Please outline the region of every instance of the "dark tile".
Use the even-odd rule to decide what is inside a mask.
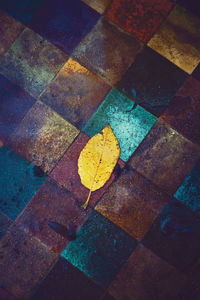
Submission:
[[[129,164],[141,174],[172,196],[199,159],[200,157],[200,148],[198,147],[161,121],[158,121],[153,127],[149,133],[131,157]]]
[[[48,1],[41,10],[39,10],[37,14],[34,18],[30,26],[35,31],[59,48],[68,54],[70,54],[72,51],[78,44],[81,40],[92,28],[97,21],[100,15],[98,13],[82,2],[78,0],[70,1],[72,0],[59,0],[55,1]]]
[[[1,188],[0,203],[0,208],[2,211],[4,213],[14,220],[20,213],[46,178],[46,176],[41,170],[39,177],[34,166],[6,147],[4,146],[0,148],[0,161],[1,169],[0,184]]]
[[[192,77],[189,77],[177,93],[170,104],[169,108],[161,115],[161,119],[167,123],[173,128],[187,138],[193,142],[200,144],[200,86],[200,82]]]
[[[103,287],[107,287],[120,268],[127,260],[136,246],[137,242],[118,227],[102,216],[94,210],[78,232],[76,240],[70,242],[61,255],[88,276],[95,280]]]
[[[191,74],[196,67],[200,61],[200,19],[196,17],[183,7],[177,5],[171,12],[167,18],[156,32],[152,39],[149,41],[148,45],[153,49],[165,57],[180,68],[189,74]]]
[[[148,133],[149,131],[157,120],[157,118],[151,114],[141,107],[137,106],[134,111],[130,111],[134,104],[130,99],[129,99],[116,90],[114,88],[108,95],[97,111],[92,117],[83,129],[82,131],[91,137],[102,130],[109,123],[113,131],[119,142],[120,146],[120,157],[123,161],[127,161]]]
[[[200,81],[200,63],[195,69],[192,74],[193,77]]]
[[[189,207],[196,212],[200,214],[200,161],[199,161],[192,170],[178,189],[174,195],[176,198]]]
[[[102,80],[88,70],[82,66],[77,62],[70,58],[64,66],[59,72],[56,77],[41,96],[40,100],[50,106],[64,118],[80,129],[84,126],[90,117],[94,112],[111,88]]]
[[[66,299],[75,300],[99,300],[104,292],[104,290],[94,282],[83,274],[83,273],[73,266],[63,258],[61,257],[55,265],[51,271],[39,287],[35,294],[30,300],[68,300]]]
[[[46,0],[22,0],[18,1],[14,0],[0,0],[0,7],[8,12],[8,14],[12,15],[14,17],[18,20],[26,25],[29,24],[32,19],[38,10],[40,8],[41,8],[45,1]]]
[[[188,75],[166,59],[151,49],[147,47],[139,54],[138,54],[135,61],[128,70],[117,85],[117,88],[138,104],[139,104],[157,116],[159,116],[169,105],[169,104],[177,90],[178,90],[186,79]]]
[[[78,160],[80,153],[87,143],[89,139],[89,137],[82,133],[78,137],[66,152],[55,168],[50,174],[53,179],[70,191],[80,200],[83,205],[88,197],[89,191],[87,188],[82,185],[78,171]],[[114,172],[110,178],[103,187],[96,191],[92,192],[89,204],[93,207],[101,197],[106,190],[113,181],[115,177]],[[118,162],[121,168],[125,165],[120,159]]]
[[[0,73],[13,82],[28,92],[34,97],[38,97],[40,94],[48,85],[57,73],[61,68],[67,59],[67,55],[56,47],[51,44],[45,40],[39,35],[30,29],[26,28],[19,36],[12,45],[8,51],[4,54],[3,58],[0,62]]]
[[[109,293],[104,294],[106,295],[100,300],[114,300],[117,298],[113,298]]]
[[[10,47],[15,40],[25,27],[24,25],[23,25],[12,17],[10,16],[4,11],[0,9],[0,60],[3,56],[3,55]],[[1,0],[0,2],[1,4]]]
[[[17,300],[6,291],[1,288],[0,289],[0,300]]]
[[[91,211],[91,209],[87,209],[87,211],[81,208],[81,204],[70,192],[65,189],[61,187],[55,182],[52,179],[48,178],[29,203],[25,208],[21,215],[18,217],[17,222],[21,223],[24,227],[26,231],[27,230],[54,251],[59,252],[63,251],[66,246],[69,242],[68,239],[63,237],[50,228],[48,224],[49,221],[58,223],[64,225],[67,229],[69,220],[76,228],[76,230],[81,226]]]
[[[191,11],[192,13],[198,15],[196,16],[200,17],[200,4],[199,0],[189,0],[191,1],[185,0],[176,0],[177,3],[183,6],[187,9]]]
[[[36,286],[47,274],[52,267],[58,257],[46,247],[44,246],[35,239],[23,231],[22,227],[18,225],[13,224],[1,241],[1,247],[3,254],[1,260],[0,277],[1,287],[6,290],[17,298],[20,298],[20,300],[27,300],[34,290]]]
[[[131,170],[127,170],[126,166],[120,177],[110,186],[101,199],[95,208],[97,211],[110,220],[129,234],[138,240],[142,239],[145,234],[149,229],[158,215],[160,213],[164,206],[170,200],[168,196],[164,194],[160,191],[150,182],[136,172]]]
[[[11,136],[8,143],[11,148],[16,152],[29,161],[32,162],[48,173],[53,169],[57,162],[59,160],[78,134],[79,130],[71,124],[65,120],[48,106],[38,100],[29,111],[14,133]]]
[[[106,18],[102,17],[87,36],[81,41],[80,45],[76,48],[72,54],[72,58],[73,57],[90,70],[98,75],[109,84],[113,85],[120,80],[122,76],[134,60],[137,54],[142,50],[143,44],[133,37],[129,35],[122,31],[112,23],[107,20]]]
[[[103,14],[108,5],[109,5],[110,1],[111,0],[82,0],[83,2],[91,7],[101,14]]]
[[[112,21],[128,32],[137,37],[140,41],[146,42],[153,34],[159,26],[164,20],[174,5],[171,0],[113,0],[110,5],[105,15]]]
[[[13,223],[12,220],[3,213],[2,212],[1,210],[0,213],[0,241],[6,233],[9,228],[12,224]],[[1,249],[0,251],[1,253]]]
[[[172,199],[169,203],[163,210],[155,222],[150,230],[146,235],[143,240],[143,244],[148,248],[155,252],[159,256],[164,259],[169,263],[173,265],[181,271],[187,272],[199,257],[200,249],[200,242],[199,238],[200,230],[200,217],[192,212],[191,210],[182,204],[176,199]]]
[[[185,280],[185,276],[173,267],[163,260],[147,249],[142,245],[138,245],[130,257],[128,261],[122,268],[117,276],[111,284],[109,288],[110,293],[118,300],[130,300],[134,299],[141,300],[150,300],[155,299],[159,300],[180,299],[176,297],[178,293],[179,289]]]
[[[1,97],[0,106],[0,139],[5,142],[21,122],[25,115],[35,102],[35,99],[30,96],[30,95],[14,84],[7,80],[4,76],[0,75],[0,99]]]

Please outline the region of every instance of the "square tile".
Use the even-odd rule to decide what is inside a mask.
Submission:
[[[117,90],[113,89],[108,95],[97,111],[92,117],[83,129],[83,132],[91,137],[102,130],[109,123],[113,131],[119,142],[121,151],[120,152],[120,158],[126,162],[142,141],[148,133],[153,125],[157,120],[157,118],[138,105],[134,111],[130,111],[134,104],[134,102],[129,99],[125,96],[118,92]]]
[[[56,77],[51,83],[41,96],[39,99],[51,107],[57,112],[64,118],[80,129],[84,126],[111,88],[104,82],[99,78],[88,70],[82,66],[77,62],[70,58],[64,66],[59,72]]]
[[[39,35],[30,29],[26,28],[15,41],[7,52],[5,53],[3,58],[0,62],[0,73],[35,97],[38,97],[51,81],[67,59],[66,54],[45,40]]]
[[[66,299],[75,300],[79,299],[80,300],[100,300],[104,292],[104,290],[93,281],[84,275],[83,273],[73,266],[63,258],[61,257],[58,261],[45,279],[39,287],[35,294],[30,300],[62,300]]]
[[[106,18],[102,17],[87,36],[83,39],[79,45],[72,54],[72,57],[77,60],[86,67],[90,70],[95,73],[108,83],[113,86],[119,80],[134,60],[137,54],[142,50],[143,44],[133,37],[129,35],[122,31],[112,23],[107,20]]]
[[[46,247],[44,246],[35,239],[23,231],[20,225],[13,224],[13,225],[1,241],[1,247],[3,252],[3,256],[1,260],[0,277],[1,287],[6,290],[18,299],[19,298],[23,300],[29,299],[29,298],[36,286],[47,274],[55,263],[57,256]]]
[[[12,224],[13,223],[11,219],[7,216],[0,210],[0,241],[6,233],[9,228]],[[0,252],[1,254],[1,249]]]
[[[135,62],[131,66],[122,78],[117,85],[117,88],[131,99],[145,108],[158,117],[169,105],[169,104],[177,90],[180,88],[188,76],[187,74],[171,63],[166,59],[151,49],[146,47],[136,58]]]
[[[0,9],[0,59],[2,58],[4,53],[7,51],[18,36],[23,30],[26,27],[12,17],[10,16],[4,11]]]
[[[50,248],[55,251],[59,252],[63,251],[66,246],[70,241],[66,238],[62,237],[62,236],[51,229],[48,224],[49,221],[58,223],[63,225],[68,228],[68,220],[77,227],[77,229],[81,226],[91,211],[91,209],[85,210],[81,208],[81,203],[67,190],[58,185],[56,182],[49,178],[48,178],[29,203],[24,210],[17,219],[17,222],[22,224],[27,232],[28,231],[35,236]]]
[[[137,242],[118,227],[102,216],[97,212],[93,211],[78,232],[75,240],[70,242],[61,255],[88,276],[95,280],[103,287],[107,287],[120,268],[127,260],[136,246]]]
[[[191,1],[185,0],[176,0],[177,3],[189,10],[194,14],[196,14],[199,18],[200,16],[200,5],[199,0],[189,0]]]
[[[28,162],[11,150],[4,146],[0,148],[0,163],[1,169],[0,184],[1,188],[0,203],[0,208],[2,212],[12,219],[15,220],[15,219],[23,209],[44,181],[46,179],[46,175],[40,170],[38,171],[36,167]]]
[[[103,14],[108,5],[109,5],[110,1],[111,0],[82,0],[83,2],[91,7],[101,14]]]
[[[200,81],[200,64],[198,64],[198,65],[193,72],[192,75],[194,78]]]
[[[41,8],[45,1],[46,0],[22,0],[18,1],[14,0],[0,0],[0,8],[1,8],[7,11],[8,14],[11,15],[19,21],[25,24],[25,25],[29,24],[32,19],[36,13],[39,8]]]
[[[174,5],[171,0],[113,0],[110,5],[105,15],[112,21],[122,28],[142,41],[145,42],[150,38],[164,20]]]
[[[49,173],[53,168],[73,141],[78,134],[79,130],[71,124],[66,121],[49,107],[43,103],[38,100],[29,111],[14,133],[9,140],[9,144],[13,150],[29,161],[33,162],[34,164],[38,166],[46,172]]]
[[[25,115],[35,102],[35,99],[16,85],[12,83],[7,79],[4,76],[0,75],[0,99],[1,97],[0,106],[0,139],[5,142],[6,142],[9,137],[21,122]]]
[[[177,93],[170,104],[169,108],[161,115],[161,119],[167,123],[173,128],[184,136],[190,140],[195,143],[200,144],[200,82],[192,77],[189,77]]]
[[[188,174],[192,169],[200,157],[200,148],[198,147],[161,121],[158,121],[154,126],[135,152],[129,161],[129,165],[136,169],[141,174],[172,196]]]
[[[78,160],[80,153],[87,143],[90,138],[86,134],[80,133],[79,135],[72,145],[71,145],[57,165],[54,170],[50,173],[50,177],[52,178],[61,185],[70,191],[80,200],[83,205],[88,197],[89,191],[87,188],[82,185],[78,171]],[[113,172],[110,178],[103,187],[91,193],[90,204],[93,208],[95,205],[115,178],[115,173]],[[125,165],[120,159],[118,162],[121,168]]]
[[[156,218],[165,205],[170,200],[168,196],[164,194],[160,191],[150,182],[136,172],[132,170],[127,170],[126,166],[120,177],[110,186],[101,199],[95,208],[97,211],[121,228],[133,237],[140,241],[149,229]]]
[[[118,300],[130,300],[134,299],[141,300],[146,300],[155,299],[159,300],[180,299],[176,297],[179,290],[185,280],[185,276],[173,267],[163,260],[157,256],[152,252],[140,244],[136,248],[130,257],[128,261],[122,268],[117,276],[111,284],[109,288],[110,293]]]
[[[149,41],[148,46],[150,47],[168,59],[180,68],[189,74],[191,74],[196,67],[200,61],[200,45],[199,41],[200,37],[200,20],[183,7],[177,5],[172,11],[169,15],[165,21],[160,27],[151,40]]]
[[[196,262],[199,257],[200,249],[200,242],[199,238],[200,230],[200,217],[194,213],[188,208],[177,200],[173,198],[166,206],[156,220],[149,231],[144,238],[142,242],[143,244],[169,263],[173,265],[181,271],[188,272],[192,265]]]
[[[72,0],[59,0],[55,1],[47,1],[45,5],[39,10],[37,14],[34,18],[30,26],[31,28],[53,44],[68,54],[70,54],[73,50],[79,43],[84,36],[89,32],[96,23],[100,16],[98,13],[82,2],[78,0],[70,1]]]
[[[200,161],[198,161],[198,162],[192,170],[178,189],[174,195],[175,197],[176,198],[189,207],[194,211],[200,214]]]
[[[1,288],[0,289],[0,300],[17,300],[9,294],[7,294],[9,293]]]

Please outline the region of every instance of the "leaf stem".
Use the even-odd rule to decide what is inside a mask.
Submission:
[[[90,189],[86,202],[84,203],[82,207],[85,209],[87,208],[90,198],[91,194],[91,191],[92,193],[91,189]]]

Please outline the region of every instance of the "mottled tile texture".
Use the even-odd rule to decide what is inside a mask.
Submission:
[[[134,153],[129,162],[131,166],[169,194],[173,195],[174,193],[191,170],[200,157],[200,148],[195,145],[161,121],[158,121]]]
[[[122,28],[126,31],[137,37],[140,41],[146,42],[153,34],[159,26],[164,20],[167,15],[174,5],[172,1],[168,0],[150,0],[152,1],[146,0],[113,0],[107,11],[106,16],[111,20]]]
[[[172,11],[166,20],[161,26],[153,37],[149,42],[148,45],[159,53],[164,56],[179,67],[188,73],[191,74],[196,67],[200,61],[200,19],[191,14],[188,10],[180,6],[176,6]]]
[[[86,36],[72,54],[73,58],[79,61],[79,62],[98,75],[107,82],[112,85],[113,85],[118,81],[134,60],[136,55],[141,51],[142,47],[142,43],[136,39],[130,36],[123,32],[113,24],[103,17],[102,17],[87,36]]]
[[[39,35],[30,29],[26,28],[15,41],[10,48],[3,57],[3,58],[0,62],[0,73],[35,97],[38,97],[40,94],[47,86],[62,66],[67,59],[67,56],[60,50],[45,40]]]
[[[101,14],[103,14],[108,5],[109,5],[110,1],[111,0],[82,0],[83,2],[91,7]]]
[[[77,62],[70,58],[60,71],[56,77],[41,96],[40,100],[50,106],[64,118],[80,129],[83,127],[109,91],[111,87],[105,83],[99,78]]]
[[[39,101],[37,101],[30,111],[26,115],[14,134],[10,138],[9,144],[12,148],[15,151],[26,159],[32,162],[38,166],[46,172],[50,172],[57,162],[59,160],[78,134],[79,133],[78,129],[71,124],[66,121],[59,115],[49,107]]]

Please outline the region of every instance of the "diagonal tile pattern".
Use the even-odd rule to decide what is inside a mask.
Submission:
[[[176,300],[200,299],[200,245],[199,241],[200,231],[200,167],[200,5],[198,0],[56,0],[0,0],[0,300]],[[109,123],[120,144],[120,157],[110,178],[102,188],[93,192],[86,211],[82,206],[90,192],[81,182],[78,172],[78,157],[89,140]],[[57,232],[47,222],[57,222]]]

